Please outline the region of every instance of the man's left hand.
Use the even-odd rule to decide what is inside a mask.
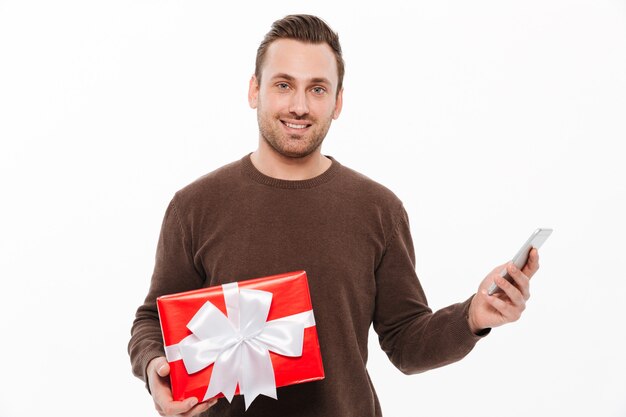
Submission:
[[[526,303],[530,297],[529,280],[539,269],[539,258],[538,251],[533,248],[529,255],[529,259],[521,271],[510,262],[497,267],[485,277],[472,301],[469,309],[468,320],[472,332],[476,334],[485,329],[500,326],[518,320],[525,309]],[[490,296],[487,290],[494,281],[502,290]],[[513,279],[512,284],[500,276],[500,272],[505,268]]]

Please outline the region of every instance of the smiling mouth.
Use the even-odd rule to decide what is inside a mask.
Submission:
[[[311,126],[310,124],[297,124],[284,121],[281,120],[282,123],[289,128],[294,129],[303,129],[307,128]]]

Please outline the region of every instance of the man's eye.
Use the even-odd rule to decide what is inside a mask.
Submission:
[[[289,85],[286,83],[278,83],[277,85],[278,89],[285,90],[289,88]]]
[[[316,94],[324,94],[326,92],[325,88],[321,87],[315,87],[311,90]]]

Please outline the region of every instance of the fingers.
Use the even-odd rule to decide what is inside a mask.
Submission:
[[[207,410],[217,402],[217,398],[203,403],[198,404],[198,399],[194,397],[188,398],[182,401],[174,401],[173,399],[168,376],[170,372],[170,367],[165,357],[158,357],[149,362],[147,371],[150,389],[157,412],[162,416],[171,416],[190,417],[198,415]]]
[[[468,315],[468,322],[472,331],[489,327],[495,327],[518,320],[521,316],[526,307],[526,302],[530,298],[529,277],[525,271],[529,269],[532,273],[538,269],[538,254],[535,249],[529,256],[529,262],[527,262],[527,269],[521,270],[511,262],[497,267],[481,282],[477,296],[472,301]],[[501,290],[489,296],[488,289],[495,283]],[[510,277],[502,278],[506,271]]]
[[[480,290],[484,290],[486,291],[495,281],[495,277],[500,275],[501,272],[506,268],[507,264],[506,263],[498,266],[493,269],[490,273],[486,275],[484,279],[481,283],[479,287]]]
[[[489,275],[498,274],[506,268],[507,264],[508,263],[504,263],[504,264],[499,265],[492,270]]]
[[[507,271],[513,280],[513,284],[498,274],[494,277],[494,281],[503,292],[503,296],[493,296],[487,297],[487,301],[501,316],[507,322],[511,322],[519,319],[526,306],[526,302],[530,297],[528,277],[511,263],[506,265]]]
[[[529,254],[529,257],[522,271],[529,279],[538,271],[539,267],[539,256],[537,248],[532,248]]]
[[[164,399],[160,399],[154,398],[155,402],[155,407],[161,416],[174,416],[186,414],[197,404],[198,404],[198,400],[194,397],[181,401],[175,401]]]
[[[498,319],[489,327],[493,327],[516,321],[521,317],[521,311],[515,308],[511,308],[511,304],[503,299],[496,296],[487,296],[486,301],[493,309],[497,311]]]
[[[149,362],[147,371],[149,387],[151,392],[156,409],[161,416],[174,416],[189,412],[199,401],[194,397],[181,401],[173,401],[171,389],[169,383],[169,377],[170,369],[169,365],[164,357],[158,357]]]
[[[202,413],[217,403],[217,399],[213,399],[203,403],[198,404],[198,400],[194,397],[181,401],[171,401],[161,406],[157,406],[155,401],[155,407],[161,416],[174,417],[172,416],[185,417],[192,417]]]
[[[522,296],[524,302],[530,298],[529,278],[524,272],[519,270],[514,264],[511,263],[507,265],[507,270],[508,274],[512,277],[516,288]]]
[[[193,397],[187,399],[183,401],[173,401],[165,399],[160,398],[156,398],[153,393],[153,397],[155,402],[155,407],[161,416],[173,416],[182,415],[188,413],[198,402],[197,398]]]
[[[198,404],[189,411],[185,413],[181,414],[181,417],[190,417],[195,416],[202,413],[206,411],[210,408],[217,403],[217,399],[213,399],[206,402]]]

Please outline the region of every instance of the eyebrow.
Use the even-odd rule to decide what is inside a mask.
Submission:
[[[271,78],[272,80],[277,79],[285,79],[289,81],[296,81],[295,77],[285,73],[278,73]],[[321,77],[315,77],[307,81],[314,83],[323,83],[328,85],[332,85],[332,84],[327,78]]]

